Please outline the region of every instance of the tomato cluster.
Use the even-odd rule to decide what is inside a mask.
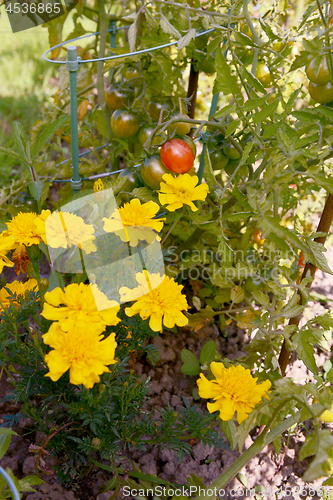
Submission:
[[[180,136],[167,140],[160,149],[159,155],[156,154],[145,159],[140,168],[141,176],[145,184],[154,190],[158,190],[160,187],[160,183],[164,174],[172,172],[178,174],[187,173],[192,169],[196,153],[196,147],[194,142],[189,136]]]
[[[221,171],[226,173],[230,178],[233,174],[236,181],[246,176],[249,168],[244,164],[239,166],[241,155],[237,148],[224,138],[224,135],[219,131],[211,133],[208,144],[210,155],[211,164],[214,171]],[[226,125],[232,121],[232,117],[227,117]],[[236,168],[237,171],[235,175]]]
[[[121,81],[114,81],[107,89],[105,93],[105,101],[107,106],[112,112],[110,125],[114,139],[127,139],[128,148],[124,155],[132,154],[141,157],[146,155],[145,147],[150,155],[143,160],[140,171],[144,184],[155,190],[159,189],[162,176],[166,173],[172,172],[176,174],[189,172],[193,165],[196,154],[196,147],[192,139],[186,135],[191,131],[191,124],[188,119],[185,99],[174,99],[170,97],[151,94],[151,89],[146,90],[144,78],[144,71],[141,71],[139,65],[125,65],[121,71]],[[163,131],[155,132],[156,126],[173,118],[176,119]],[[124,143],[120,143],[122,147],[126,147]]]
[[[333,83],[331,79],[327,63],[327,59],[325,55],[312,59],[306,69],[306,73],[309,80],[309,93],[313,100],[324,105],[333,101]]]
[[[182,101],[180,109],[178,102],[174,103],[171,98],[149,96],[143,108],[141,104],[145,101],[146,93],[144,87],[144,78],[138,66],[128,65],[122,69],[122,81],[112,83],[107,89],[105,93],[105,101],[108,108],[112,111],[111,122],[111,129],[115,137],[121,139],[128,139],[132,138],[137,139],[140,144],[144,145],[160,120],[164,121],[173,117],[180,118],[177,122],[170,124],[167,131],[171,134],[185,135],[191,130],[191,124],[183,121],[187,117],[186,112],[186,107]],[[154,137],[153,144],[158,145],[162,144],[166,139],[165,134],[159,134]],[[140,107],[140,113],[136,111],[136,107]],[[138,100],[142,98],[141,102]]]

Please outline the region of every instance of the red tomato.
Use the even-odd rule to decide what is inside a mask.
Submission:
[[[160,151],[160,157],[162,161],[166,168],[173,172],[178,173],[185,173],[191,170],[194,162],[194,155],[192,150],[190,146],[182,139],[175,138],[170,140],[163,144]]]

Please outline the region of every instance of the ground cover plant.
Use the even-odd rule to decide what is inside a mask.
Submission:
[[[272,443],[277,456],[285,448],[286,436],[301,426],[307,437],[299,452],[299,460],[311,458],[302,479],[309,483],[322,477],[323,486],[332,486],[333,437],[328,424],[333,420],[333,371],[331,359],[333,316],[328,306],[323,314],[302,316],[314,296],[310,288],[317,269],[332,275],[325,256],[333,218],[332,135],[333,68],[331,47],[333,11],[330,2],[250,2],[246,1],[177,3],[159,0],[145,4],[80,1],[72,12],[45,25],[51,46],[61,42],[68,21],[74,28],[66,37],[67,41],[89,32],[86,23],[100,34],[73,42],[83,62],[77,74],[78,134],[80,157],[81,186],[69,181],[73,174],[69,147],[72,143],[68,71],[64,65],[51,69],[55,90],[52,98],[45,99],[42,114],[32,128],[14,120],[10,144],[1,145],[0,152],[19,166],[19,178],[1,188],[0,267],[3,276],[0,296],[1,375],[13,383],[5,398],[21,405],[20,415],[3,419],[9,428],[26,416],[48,437],[42,445],[34,447],[36,468],[57,477],[65,486],[98,467],[110,474],[105,489],[114,498],[126,490],[181,486],[152,474],[144,474],[132,460],[133,452],[158,447],[176,451],[181,461],[197,442],[227,450],[239,449],[239,458],[209,485],[192,475],[184,487],[207,486],[215,498],[251,459]],[[249,333],[245,354],[232,359],[221,355],[214,340],[206,337],[198,357],[192,349],[181,349],[182,373],[196,382],[190,397],[177,406],[150,407],[150,382],[135,371],[138,359],[154,367],[161,356],[153,341],[159,335],[197,332],[212,323],[228,343],[228,327],[233,324]],[[286,373],[292,352],[309,370],[305,383],[298,383]],[[207,97],[209,81],[213,84],[210,113],[196,106],[201,84]],[[65,62],[67,47],[53,49],[51,59]],[[33,476],[19,486],[29,492],[39,480]],[[10,434],[3,433],[1,456],[8,449]],[[56,455],[58,463],[50,470],[46,456]],[[205,498],[204,490],[189,490],[193,498]],[[156,490],[155,498],[170,498],[167,491]],[[252,445],[243,451],[247,436],[256,436]],[[317,367],[317,353],[324,353],[325,364]],[[120,57],[94,63],[111,53]],[[166,44],[161,50],[153,51],[154,46]]]

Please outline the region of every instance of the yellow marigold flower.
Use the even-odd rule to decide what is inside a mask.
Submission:
[[[4,266],[11,267],[15,266],[14,265],[7,256],[7,253],[15,247],[15,240],[12,236],[7,236],[6,232],[4,232],[0,234],[0,273],[2,273]]]
[[[49,210],[42,210],[41,214],[37,216],[35,220],[34,221],[36,232],[44,242],[46,245],[47,243],[45,231],[45,222],[47,218],[51,215],[51,211]]]
[[[73,245],[83,249],[88,254],[97,250],[96,245],[92,242],[95,238],[94,233],[95,231],[93,226],[85,223],[82,218],[74,214],[67,212],[53,212],[52,214],[48,213],[50,211],[44,211],[35,221],[36,230],[46,244],[53,248],[69,248]]]
[[[84,331],[93,331],[97,335],[104,331],[107,325],[114,325],[118,324],[120,320],[117,316],[120,306],[116,301],[109,300],[104,293],[99,290],[96,284],[93,285],[80,283],[80,284],[73,283],[67,286],[63,292],[59,287],[45,294],[44,298],[45,302],[41,315],[45,318],[49,320],[57,321],[64,332],[69,332],[75,327],[80,328]],[[55,327],[51,327],[45,338],[52,336]]]
[[[8,291],[9,290],[13,294],[17,296],[21,295],[25,295],[25,292],[34,290],[36,287],[36,291],[38,291],[38,285],[36,279],[29,279],[27,282],[23,283],[20,281],[14,281],[6,285],[0,291],[0,312],[6,308],[7,308],[12,304],[18,305],[18,303],[12,296]]]
[[[156,215],[160,208],[158,204],[152,201],[143,204],[137,199],[132,199],[129,203],[125,203],[122,207],[114,211],[109,218],[103,218],[104,226],[104,230],[107,232],[113,232],[119,236],[123,242],[129,242],[133,247],[138,245],[139,240],[146,241],[150,244],[156,240],[156,232],[160,232],[162,230],[165,218],[153,219]]]
[[[88,389],[93,387],[94,383],[100,382],[100,375],[105,372],[110,372],[108,365],[116,363],[115,356],[115,350],[117,345],[114,332],[105,339],[102,335],[96,335],[96,333],[78,326],[74,326],[68,333],[64,333],[58,325],[52,336],[44,335],[44,342],[54,348],[45,357],[45,361],[48,365],[49,371],[46,376],[50,377],[52,381],[56,381],[68,370],[70,370],[70,383],[77,385],[82,384]]]
[[[175,178],[170,174],[164,174],[162,178],[164,182],[160,182],[159,200],[162,205],[167,205],[167,208],[170,212],[180,208],[185,204],[190,206],[191,210],[195,212],[199,209],[194,205],[193,201],[198,200],[205,200],[209,190],[208,185],[203,183],[197,185],[198,181],[198,177],[187,174],[180,174]]]
[[[32,212],[30,213],[23,213],[21,212],[13,218],[10,222],[6,223],[7,227],[6,235],[11,236],[14,238],[16,244],[22,245],[29,246],[36,244],[37,245],[41,242],[41,238],[37,232],[34,222],[37,217],[37,214]]]
[[[149,325],[152,330],[162,332],[162,320],[165,327],[172,328],[176,325],[181,326],[187,325],[189,319],[180,311],[189,309],[186,298],[181,292],[183,286],[179,285],[172,279],[166,276],[162,276],[158,273],[149,274],[146,270],[141,273],[136,273],[136,279],[139,284],[139,286],[132,290],[126,287],[122,287],[119,291],[121,298],[121,302],[136,300],[135,304],[125,309],[125,313],[130,317],[139,313],[141,318],[144,320],[150,317]]]
[[[93,190],[95,193],[99,191],[103,191],[105,188],[102,180],[100,178],[96,181],[95,182],[93,188]]]
[[[271,382],[267,380],[260,384],[257,383],[258,378],[254,378],[251,374],[249,369],[246,369],[240,365],[225,368],[223,363],[216,362],[212,362],[210,368],[216,380],[209,380],[202,374],[200,374],[200,379],[196,381],[199,389],[199,396],[206,399],[214,398],[214,403],[207,403],[208,412],[213,413],[216,411],[220,411],[220,418],[225,421],[232,420],[237,411],[237,420],[239,424],[247,418],[255,406],[264,397],[268,398],[267,392],[271,386]]]

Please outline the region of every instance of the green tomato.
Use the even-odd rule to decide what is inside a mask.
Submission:
[[[261,83],[265,88],[270,88],[273,84],[272,78],[269,69],[265,63],[261,62],[259,63],[258,63],[255,76]]]
[[[264,284],[258,276],[251,276],[246,279],[246,280],[244,284],[244,291],[247,295],[251,295],[253,291],[257,291],[261,290],[264,286]]]
[[[136,67],[132,66],[127,66],[122,70],[122,74],[126,80],[129,80],[139,78],[142,76],[140,72]]]
[[[225,172],[226,172],[228,176],[231,176],[239,165],[239,161],[237,160],[229,160],[229,161],[225,168]],[[238,180],[246,176],[248,171],[247,166],[248,165],[244,164],[238,169],[236,176],[235,175],[235,180]]]
[[[237,160],[241,158],[241,154],[238,151],[233,145],[228,143],[223,149],[223,153],[230,159],[233,160]]]
[[[319,58],[312,59],[309,65],[306,70],[307,78],[313,83],[320,86],[328,84],[330,80],[330,77],[327,65],[326,56],[322,56],[320,61],[317,73],[317,75],[315,71],[315,65]]]
[[[126,168],[119,174],[118,178],[122,178],[126,177],[126,180],[122,187],[122,191],[130,192],[134,189],[138,187],[140,183],[138,179],[134,174],[131,169],[127,168]]]
[[[213,170],[224,170],[227,165],[229,161],[229,158],[224,155],[221,150],[217,150],[210,154],[210,158]]]
[[[154,127],[150,125],[142,125],[140,129],[138,135],[138,139],[141,145],[144,145],[154,130]],[[166,139],[165,133],[163,132],[164,133],[159,133],[154,136],[152,144],[155,145],[161,145]]]
[[[327,104],[333,101],[333,86],[331,82],[330,82],[325,85],[318,85],[310,81],[309,86],[309,93],[313,100],[319,103],[323,104]]]
[[[162,104],[159,100],[153,99],[148,103],[147,108],[151,117],[155,120],[158,121],[160,117],[161,112],[162,114],[162,119],[163,119],[167,118],[171,111],[172,107],[172,103],[168,100],[163,103]]]
[[[152,189],[157,190],[160,188],[160,184],[163,175],[167,173],[170,174],[170,170],[167,169],[163,164],[159,156],[154,155],[154,156],[147,158],[143,162],[140,167],[140,171],[142,179],[146,185]]]

